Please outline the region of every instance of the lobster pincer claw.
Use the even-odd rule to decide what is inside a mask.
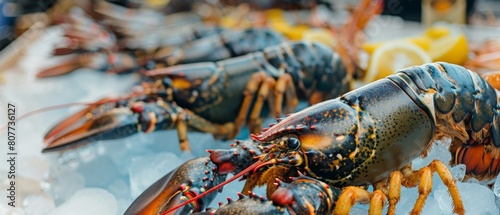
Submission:
[[[168,111],[169,113],[178,111],[161,100],[154,102],[145,102],[141,99],[136,98],[127,100],[116,100],[101,104],[89,107],[67,118],[51,129],[46,135],[44,139],[47,146],[42,152],[47,152],[56,151],[79,147],[85,144],[102,140],[107,140],[124,138],[135,134],[141,132],[145,133],[160,130],[168,129],[172,123],[172,117],[176,114],[164,114]]]
[[[74,125],[69,128],[64,129],[59,132],[55,132],[57,127],[62,124],[66,124],[71,121],[75,120],[74,116],[70,117],[63,121],[46,135],[45,141],[48,145],[42,152],[48,152],[62,150],[77,147],[81,145],[101,140],[117,139],[132,135],[138,132],[138,121],[137,117],[133,115],[132,111],[128,110],[125,108],[120,108],[118,109],[114,109],[106,113],[96,117],[92,116],[91,117],[85,116],[81,119],[77,120]]]
[[[200,157],[188,161],[176,169],[172,171],[157,181],[147,189],[132,203],[124,214],[166,214],[170,215],[185,214],[203,211],[215,197],[217,193],[211,193],[196,201],[168,213],[165,212],[186,200],[193,198],[225,180],[226,174],[218,174],[216,165],[210,161],[209,157]]]

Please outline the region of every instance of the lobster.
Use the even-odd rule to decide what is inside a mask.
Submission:
[[[143,84],[142,96],[129,96],[124,99],[111,99],[106,103],[100,102],[64,120],[49,131],[45,137],[48,147],[43,151],[74,146],[92,141],[121,138],[134,134],[140,131],[147,132],[168,129],[175,125],[179,132],[180,143],[183,150],[189,149],[185,131],[188,127],[197,131],[208,132],[220,139],[233,139],[249,114],[249,128],[254,132],[260,130],[261,114],[265,102],[270,100],[269,109],[276,116],[282,116],[282,102],[286,101],[285,112],[292,112],[298,103],[294,82],[303,81],[297,86],[305,86],[297,90],[306,95],[318,93],[335,96],[349,88],[346,70],[338,56],[319,43],[295,42],[272,47],[265,49],[264,53],[274,53],[274,57],[266,59],[263,53],[256,53],[215,63],[201,63],[185,66],[170,67],[159,73],[160,70],[153,70],[148,75],[158,77],[167,76],[151,84]],[[302,55],[311,55],[318,65],[307,68],[306,76],[301,79],[292,76],[300,77],[299,72],[307,66],[306,62],[292,61],[286,74],[280,69],[280,64],[286,62],[278,58],[301,59],[293,56],[279,54],[295,54],[284,52],[288,49]],[[307,92],[321,73],[323,73],[325,82],[317,82],[318,88]],[[321,58],[313,53],[322,53]],[[89,119],[87,113],[93,115]],[[295,64],[298,68],[290,67]],[[273,66],[273,62],[279,62]]]
[[[233,139],[246,121],[251,133],[260,131],[263,117],[268,109],[275,117],[280,117],[283,112],[288,113],[293,112],[299,99],[306,99],[312,104],[337,96],[349,90],[354,68],[351,59],[317,42],[299,41],[297,42],[287,42],[265,48],[262,52],[257,52],[213,63],[209,62],[175,66],[144,72],[147,76],[158,80],[151,84],[146,84],[142,91],[144,95],[154,94],[148,102],[136,100],[136,96],[130,96],[125,99],[108,100],[109,104],[98,103],[64,120],[49,131],[44,139],[48,146],[43,150],[46,152],[79,146],[94,141],[126,137],[139,132],[150,132],[174,127],[178,129],[179,139],[182,150],[190,150],[186,134],[186,129],[211,133],[217,139]],[[239,53],[250,48],[257,43],[246,43],[239,45],[230,43],[233,53]],[[378,7],[365,0],[357,14],[370,15],[375,13],[365,13],[366,9],[376,11]],[[346,34],[363,26],[357,22],[352,22],[345,27],[350,30]],[[116,109],[102,108],[102,105],[115,106]],[[153,111],[143,106],[156,106]],[[361,19],[365,25],[367,19]],[[157,96],[155,92],[163,92]]]
[[[238,214],[244,211],[254,214],[348,214],[355,202],[370,203],[370,214],[380,214],[384,203],[389,202],[389,214],[394,214],[401,186],[412,187],[419,185],[419,196],[411,214],[419,214],[432,187],[432,173],[436,171],[449,190],[453,201],[455,214],[464,214],[464,208],[454,179],[444,163],[435,160],[427,167],[415,171],[411,169],[411,160],[424,155],[433,141],[446,136],[452,138],[452,164],[465,164],[468,176],[480,179],[491,179],[500,173],[500,109],[497,92],[479,75],[460,66],[444,63],[436,63],[404,69],[395,74],[349,92],[337,98],[319,103],[293,114],[252,136],[253,141],[238,142],[229,150],[207,150],[211,155],[201,158],[210,169],[200,174],[202,178],[189,178],[199,170],[180,167],[158,181],[138,197],[127,210],[126,214],[180,214],[202,212],[215,191],[231,181],[243,176],[247,181],[243,191],[250,191],[250,198],[242,197],[205,214]],[[259,185],[267,185],[267,195],[270,200],[253,195],[250,190]],[[358,186],[373,185],[377,191],[370,193]],[[220,178],[229,173],[235,173],[234,177],[219,183]],[[174,196],[167,191],[178,191]],[[191,183],[199,179],[203,183]]]
[[[185,42],[191,39],[185,36],[189,35],[193,41],[174,48],[168,46],[164,48],[160,48],[152,54],[148,53],[144,50],[127,51],[119,52],[95,52],[78,55],[71,59],[60,65],[43,70],[36,75],[39,77],[47,77],[65,74],[80,68],[85,67],[115,73],[121,73],[129,71],[137,71],[143,66],[150,69],[180,64],[184,64],[198,62],[215,61],[238,56],[261,50],[266,47],[277,44],[284,41],[282,36],[274,32],[267,29],[249,29],[239,32],[230,31],[212,27],[210,28],[205,27],[198,30],[189,29],[186,31],[178,31],[178,37],[169,37],[174,42],[165,42],[170,43]],[[184,38],[180,40],[175,40],[179,38]]]

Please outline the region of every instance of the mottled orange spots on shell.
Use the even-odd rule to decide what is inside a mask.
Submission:
[[[331,146],[332,142],[333,141],[331,137],[327,136],[318,135],[312,134],[307,134],[303,135],[298,136],[302,146],[302,147],[306,149],[306,150],[311,149],[318,150],[326,148]]]

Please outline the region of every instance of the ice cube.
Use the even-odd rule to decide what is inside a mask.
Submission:
[[[62,169],[57,172],[54,172],[50,179],[45,180],[46,188],[54,199],[55,203],[58,204],[65,201],[74,194],[76,190],[83,188],[85,184],[85,179],[81,174],[70,169]]]
[[[133,158],[129,171],[130,185],[130,189],[132,197],[135,198],[138,196],[147,188],[160,178],[179,166],[183,163],[178,156],[172,153],[168,152],[161,152],[163,153],[150,154]]]
[[[455,180],[460,181],[462,181],[464,179],[466,172],[466,165],[464,164],[459,164],[455,166],[454,165],[451,169],[450,167],[450,171],[455,179]]]
[[[19,161],[18,165],[19,169],[19,175],[23,177],[39,181],[43,179],[45,173],[48,169],[49,164],[46,158],[39,156],[23,156],[22,153],[19,157]]]
[[[117,205],[115,197],[104,189],[96,188],[86,188],[78,190],[68,201],[53,210],[50,214],[53,215],[65,215],[69,214],[76,215],[86,215],[90,214],[95,215],[108,215],[117,213]]]
[[[396,206],[396,210],[397,214],[409,214],[413,209],[415,205],[417,199],[419,195],[418,191],[418,187],[409,188],[403,187],[402,186],[401,193],[401,198],[397,205]],[[437,202],[432,196],[428,196],[425,202],[424,206],[422,210],[422,214],[442,214],[441,210]]]
[[[119,177],[119,173],[115,163],[114,163],[110,157],[106,156],[99,156],[89,162],[83,163],[79,166],[78,170],[85,178],[86,186],[95,187],[99,187],[103,188],[110,184],[111,182],[115,180]]]
[[[24,198],[23,203],[23,207],[24,211],[28,214],[35,215],[43,215],[47,214],[55,208],[54,200],[49,196],[45,195],[36,194],[32,194]]]
[[[496,206],[495,199],[493,192],[488,188],[482,185],[475,183],[467,183],[457,182],[457,186],[464,204],[466,214],[498,214],[500,209]],[[452,203],[451,198],[447,189],[439,189],[434,192],[434,196],[438,202],[439,206],[442,210],[444,214],[452,214]]]
[[[496,179],[493,186],[493,191],[495,196],[499,199],[500,199],[500,173],[496,178]]]
[[[129,196],[130,196],[130,185],[122,179],[118,179],[110,184],[106,189],[107,190],[116,197],[118,198],[120,197],[125,198]]]
[[[448,165],[451,159],[451,155],[449,151],[449,148],[451,143],[451,139],[449,138],[445,138],[442,140],[437,140],[432,143],[431,142],[431,146],[427,152],[427,156],[423,158],[420,157],[412,161],[412,169],[417,170],[421,168],[429,165],[433,160],[437,159],[441,161],[445,164]]]

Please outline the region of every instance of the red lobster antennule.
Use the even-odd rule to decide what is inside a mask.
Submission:
[[[230,178],[218,185],[192,198],[187,201],[180,204],[160,214],[161,215],[166,215],[173,211],[174,211],[182,207],[200,199],[205,196],[221,188],[231,182],[235,180],[252,171],[254,171],[258,168],[262,167],[264,163],[265,164],[271,164],[268,162],[257,161],[257,162],[248,167],[239,173]]]

